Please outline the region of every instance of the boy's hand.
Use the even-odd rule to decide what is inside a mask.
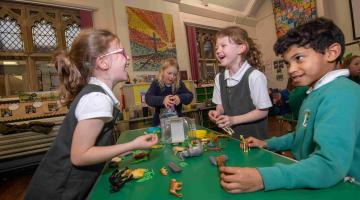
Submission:
[[[218,116],[220,116],[220,113],[216,110],[210,110],[208,113],[209,119],[215,123],[216,123]]]
[[[173,96],[171,95],[169,95],[164,98],[163,103],[166,108],[168,108],[174,104],[174,101],[172,99]]]
[[[245,139],[248,143],[249,148],[250,147],[254,147],[265,148],[267,147],[267,142],[262,140],[257,139],[251,136]]]
[[[175,105],[179,105],[180,103],[180,99],[178,95],[175,95],[171,97],[171,99]]]
[[[252,192],[260,190],[264,188],[263,181],[261,176],[257,169],[253,168],[228,167],[223,166],[219,168],[219,171],[221,175],[220,177],[221,179],[220,183],[224,190],[230,193],[235,193]]]
[[[222,128],[229,127],[233,125],[234,125],[233,120],[233,118],[227,115],[221,115],[217,118],[216,123],[218,126],[218,127]]]
[[[145,134],[147,135],[143,135],[136,138],[132,141],[131,142],[133,146],[133,149],[145,149],[149,148],[154,145],[158,143],[158,138],[156,134]]]

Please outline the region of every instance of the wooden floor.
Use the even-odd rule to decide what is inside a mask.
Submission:
[[[1,178],[0,183],[0,199],[3,200],[22,200],[24,196],[27,187],[35,170],[36,169],[28,169],[30,170],[23,171],[7,177],[5,178]],[[283,130],[281,129],[287,129],[281,126],[276,118],[277,117],[271,117],[269,118],[269,122],[268,133],[269,137],[274,136],[278,136],[284,133],[287,130]]]

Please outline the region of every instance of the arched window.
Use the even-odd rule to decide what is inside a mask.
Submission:
[[[56,90],[59,84],[59,80],[55,69],[51,62],[54,52],[61,50],[69,50],[75,37],[80,33],[80,10],[73,9],[29,4],[14,2],[6,2],[0,1],[0,97],[17,96],[19,91],[24,92],[41,91]]]
[[[215,75],[220,71],[225,70],[219,66],[217,60],[215,56],[215,35],[217,31],[217,30],[196,27],[196,38],[199,50],[199,65],[200,77],[203,82],[207,83],[211,83],[215,80]]]
[[[0,18],[0,51],[23,51],[24,49],[24,43],[22,38],[21,31],[19,24],[17,24],[16,20],[7,15],[3,18]]]
[[[57,38],[56,34],[55,29],[50,22],[45,21],[47,20],[42,19],[40,22],[36,21],[32,27],[32,36],[34,51],[43,52],[54,51],[57,47]]]
[[[79,33],[80,32],[80,28],[79,24],[74,23],[72,24],[67,26],[67,28],[65,30],[65,38],[66,42],[67,50],[70,50],[72,43],[76,37]]]

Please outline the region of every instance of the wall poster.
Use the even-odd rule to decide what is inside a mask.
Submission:
[[[316,10],[316,0],[273,0],[273,8],[275,20],[276,32],[278,37],[282,36],[290,29],[299,25],[310,21],[316,18],[317,13]]]
[[[127,16],[128,16],[129,35],[134,71],[158,71],[161,60],[171,57],[176,57],[176,48],[173,24],[172,15],[146,10],[130,7],[126,7]]]

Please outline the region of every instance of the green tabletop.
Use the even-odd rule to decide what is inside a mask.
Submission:
[[[263,149],[252,149],[247,153],[242,152],[239,147],[239,141],[224,138],[219,140],[221,144],[224,148],[222,152],[207,151],[198,157],[186,158],[185,162],[190,165],[182,168],[182,172],[178,173],[173,173],[170,169],[167,176],[161,175],[159,171],[161,167],[167,166],[171,160],[177,164],[181,162],[173,153],[171,145],[167,145],[161,149],[153,149],[150,155],[150,159],[144,162],[129,165],[129,159],[119,165],[121,167],[128,166],[133,169],[138,168],[143,168],[152,169],[155,173],[153,178],[145,182],[137,182],[133,180],[125,184],[118,192],[110,193],[110,184],[108,180],[113,169],[105,168],[89,195],[89,199],[109,200],[130,199],[138,200],[145,199],[163,200],[176,199],[194,199],[198,200],[205,199],[239,199],[243,200],[266,199],[289,199],[293,200],[298,199],[340,199],[344,198],[355,199],[360,196],[360,186],[350,183],[340,183],[333,187],[326,189],[317,190],[309,189],[285,190],[267,191],[269,192],[260,191],[251,193],[235,194],[231,194],[224,191],[220,186],[217,168],[210,163],[209,156],[215,156],[225,154],[230,158],[226,164],[230,166],[255,167],[272,166],[277,163],[291,164],[293,161]],[[183,183],[183,189],[177,192],[183,194],[182,198],[175,197],[169,193],[169,183],[172,178]],[[118,141],[120,143],[128,141],[136,137],[137,135],[144,134],[145,129],[139,129],[122,133]]]

